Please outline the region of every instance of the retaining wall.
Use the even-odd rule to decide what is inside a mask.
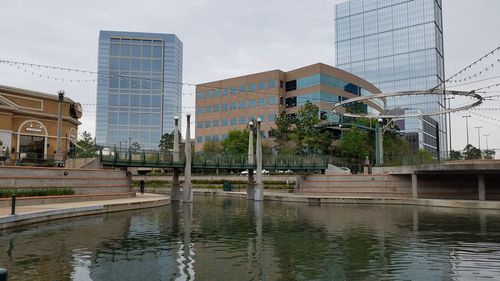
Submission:
[[[130,180],[125,171],[108,169],[78,169],[56,168],[26,167],[12,166],[0,166],[0,189],[25,189],[70,188],[77,194],[123,193],[130,191]]]

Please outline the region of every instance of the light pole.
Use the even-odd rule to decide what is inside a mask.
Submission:
[[[461,117],[466,119],[466,142],[467,140],[466,147],[469,143],[470,145],[469,138],[468,123],[468,118],[472,116],[470,115],[465,115],[467,116],[463,116]]]
[[[451,116],[451,112],[449,112],[448,115],[448,125],[449,131],[447,132],[449,136],[449,149],[447,150],[451,151],[452,149],[452,127]],[[455,97],[453,96],[451,97],[446,97],[444,98],[445,102],[445,106],[446,104],[446,100],[448,100],[448,108],[446,109],[450,109],[451,107],[451,99],[455,99]],[[445,118],[446,120],[446,115]]]
[[[488,134],[484,134],[484,136],[486,139],[486,150],[489,150],[488,141],[488,136],[491,136]]]
[[[377,121],[375,134],[376,132],[376,162],[377,166],[382,166],[383,164],[383,128],[382,124],[383,120],[382,118],[378,118]]]
[[[480,129],[483,127],[479,126],[474,127],[478,130],[478,138],[479,150],[481,150],[480,134]]]

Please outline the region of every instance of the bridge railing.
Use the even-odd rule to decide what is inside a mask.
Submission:
[[[263,155],[263,166],[267,168],[284,169],[284,168],[291,169],[300,169],[304,168],[317,169],[323,169],[327,167],[330,162],[330,156],[326,155]]]
[[[205,167],[209,168],[211,167],[216,168],[221,167],[240,168],[244,169],[248,168],[248,156],[243,154],[214,154],[198,153],[194,153],[193,156],[193,160],[192,162],[195,167]]]
[[[108,150],[100,150],[99,155],[101,162],[108,164],[122,165],[129,166],[173,166],[182,166],[185,162],[185,158],[183,153],[179,153],[179,161],[174,161],[172,151],[145,150],[115,149]]]

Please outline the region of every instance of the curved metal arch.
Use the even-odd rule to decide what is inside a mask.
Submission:
[[[385,119],[404,118],[417,117],[437,115],[460,111],[469,109],[479,105],[484,101],[483,97],[473,91],[471,92],[445,91],[447,95],[462,96],[478,99],[475,102],[458,107],[436,111],[430,112],[422,112],[413,114],[401,115],[388,115],[384,114],[378,115],[372,115],[366,114],[366,115],[347,113],[338,110],[346,105],[351,103],[364,101],[369,100],[376,98],[383,98],[401,96],[414,96],[434,94],[435,95],[443,95],[443,92],[436,93],[421,91],[414,91],[410,92],[384,93],[372,96],[359,97],[353,98],[336,103],[333,108],[332,111],[336,114],[341,116],[357,118],[381,118]]]

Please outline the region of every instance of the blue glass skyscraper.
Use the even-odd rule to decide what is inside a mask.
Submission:
[[[125,148],[136,142],[144,149],[157,149],[163,133],[171,133],[174,129],[174,116],[181,116],[182,108],[182,69],[183,45],[176,35],[166,34],[107,31],[100,31],[99,38],[98,69],[99,75],[97,90],[96,139],[98,144],[121,146]]]
[[[372,83],[385,93],[418,90],[427,90],[440,85],[444,78],[444,63],[443,30],[441,0],[353,0],[336,5],[335,23],[336,29],[336,66],[361,77]],[[407,119],[397,124],[411,141],[414,149],[424,149],[437,156],[447,151],[445,116],[431,116],[431,117]],[[433,95],[402,98],[387,98],[387,111],[396,111],[400,113],[431,112],[439,111],[444,105],[444,97]]]

